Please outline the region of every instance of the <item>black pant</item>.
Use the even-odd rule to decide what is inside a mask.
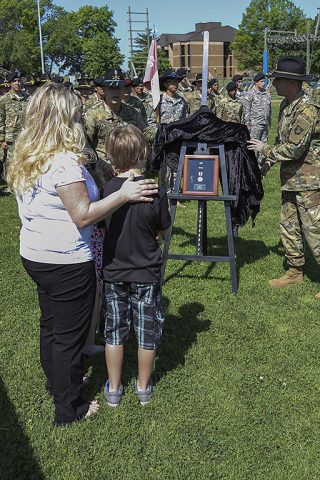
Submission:
[[[95,298],[96,280],[93,262],[89,262],[74,264],[49,264],[33,262],[22,258],[24,268],[37,285],[39,304],[41,312],[40,323],[40,354],[41,364],[47,378],[47,388],[53,396],[55,404],[55,424],[61,424],[70,423],[84,416],[90,405],[82,399],[81,392],[83,377],[83,356],[82,351],[89,331]]]

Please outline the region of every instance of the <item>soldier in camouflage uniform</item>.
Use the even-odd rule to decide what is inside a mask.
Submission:
[[[271,96],[265,87],[265,77],[261,72],[253,78],[254,86],[242,96],[242,103],[244,107],[245,123],[247,125],[251,138],[260,140],[265,143],[267,142],[268,132],[271,125]],[[258,153],[258,160],[261,164],[261,153]]]
[[[175,73],[168,71],[161,76],[159,80],[160,86],[160,90],[163,91],[160,100],[160,124],[167,124],[187,117],[189,112],[188,105],[186,101],[182,96],[177,93],[178,85],[182,78]]]
[[[216,108],[222,97],[219,92],[219,85],[218,81],[216,78],[212,79],[208,82],[208,100],[210,103],[210,107],[214,114],[215,112],[216,114]]]
[[[13,151],[15,141],[22,127],[22,119],[23,115],[29,95],[21,90],[21,73],[18,71],[13,71],[8,76],[7,81],[10,85],[10,91],[0,98],[0,143],[4,153],[2,161],[4,166],[7,161],[9,161]]]
[[[149,125],[154,125],[154,118],[153,101],[152,96],[149,92],[145,91],[144,87],[143,78],[141,77],[136,77],[132,79],[132,84],[131,97],[136,98],[142,102],[146,111],[147,119]]]
[[[123,101],[137,110],[145,121],[147,123],[148,123],[148,119],[146,111],[144,104],[137,96],[133,96],[131,92],[132,92],[132,88],[133,80],[129,79],[125,81],[125,92],[124,96]]]
[[[242,103],[236,98],[236,94],[237,88],[235,82],[229,82],[226,87],[227,95],[222,98],[218,104],[216,108],[216,114],[221,120],[229,122],[240,123],[244,123],[244,112]]]
[[[191,115],[195,112],[201,107],[202,101],[202,74],[197,74],[195,80],[191,83],[197,88],[191,92],[189,92],[185,94],[185,98],[189,106],[190,115]],[[210,96],[207,96],[207,100],[206,103],[209,108],[213,111],[214,110],[215,106]]]
[[[106,178],[111,178],[116,173],[106,158],[105,151],[105,140],[106,136],[111,130],[117,126],[121,126],[129,124],[133,124],[141,130],[145,130],[148,126],[136,109],[122,101],[125,90],[125,81],[124,76],[119,68],[109,68],[104,75],[105,93],[105,97],[103,103],[99,100],[95,103],[85,112],[84,119],[85,130],[91,144],[95,149],[100,160],[106,162],[104,166],[104,174]]]
[[[245,92],[244,93],[243,84],[243,75],[241,75],[237,74],[232,77],[232,83],[233,81],[236,85],[236,98],[241,101],[242,98]]]
[[[185,94],[192,92],[194,89],[192,85],[187,78],[188,69],[186,68],[179,68],[176,72],[176,73],[181,79],[180,84],[179,82],[177,93],[182,96],[183,96],[184,98]]]
[[[86,111],[94,104],[98,102],[102,102],[104,101],[105,91],[104,83],[104,78],[103,76],[99,76],[93,80],[94,90],[94,92],[90,94],[88,98],[86,100],[84,106],[84,110]]]
[[[303,268],[305,261],[303,238],[305,238],[316,261],[320,264],[320,116],[320,107],[310,100],[302,89],[302,81],[309,78],[305,73],[305,63],[301,58],[289,56],[279,59],[277,67],[270,77],[274,79],[274,84],[278,95],[285,97],[280,108],[278,131],[278,135],[274,146],[269,146],[258,140],[249,140],[249,149],[262,152],[264,163],[261,170],[262,174],[266,174],[270,167],[277,162],[281,162],[280,174],[282,194],[282,204],[280,226],[281,238],[285,251],[285,255],[289,268],[288,272],[280,278],[269,281],[270,285],[277,287],[282,287],[303,282]],[[319,292],[315,297],[320,299]]]
[[[159,114],[161,124],[167,124],[187,117],[189,112],[189,108],[185,99],[177,93],[179,82],[183,79],[176,74],[170,71],[167,71],[159,78],[160,88],[163,92],[160,99]],[[165,163],[161,167],[160,181],[162,185],[166,185],[168,191],[172,191],[177,172],[172,171]]]

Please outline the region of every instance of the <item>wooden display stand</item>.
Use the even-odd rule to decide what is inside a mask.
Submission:
[[[232,288],[232,293],[237,293],[238,290],[232,226],[230,204],[236,200],[236,195],[229,195],[224,145],[222,144],[183,142],[180,152],[178,168],[173,193],[167,195],[171,202],[171,224],[165,240],[163,252],[162,279],[164,279],[166,264],[168,259],[191,261],[222,262],[229,262],[230,268]],[[223,194],[218,196],[214,193],[211,195],[192,192],[192,194],[184,194],[179,192],[186,153],[188,149],[195,149],[194,154],[198,157],[209,155],[210,150],[216,150],[219,154],[219,164]],[[198,200],[196,255],[173,254],[169,253],[169,249],[172,235],[178,200]],[[225,213],[227,234],[228,256],[211,256],[207,255],[207,201],[223,201]]]

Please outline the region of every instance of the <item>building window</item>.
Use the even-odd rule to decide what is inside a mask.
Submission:
[[[180,63],[181,67],[185,67],[185,45],[181,45],[181,58]]]

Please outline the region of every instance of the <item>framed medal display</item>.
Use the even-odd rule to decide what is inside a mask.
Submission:
[[[183,194],[202,196],[218,196],[219,174],[219,155],[185,155],[184,159],[183,178]]]

